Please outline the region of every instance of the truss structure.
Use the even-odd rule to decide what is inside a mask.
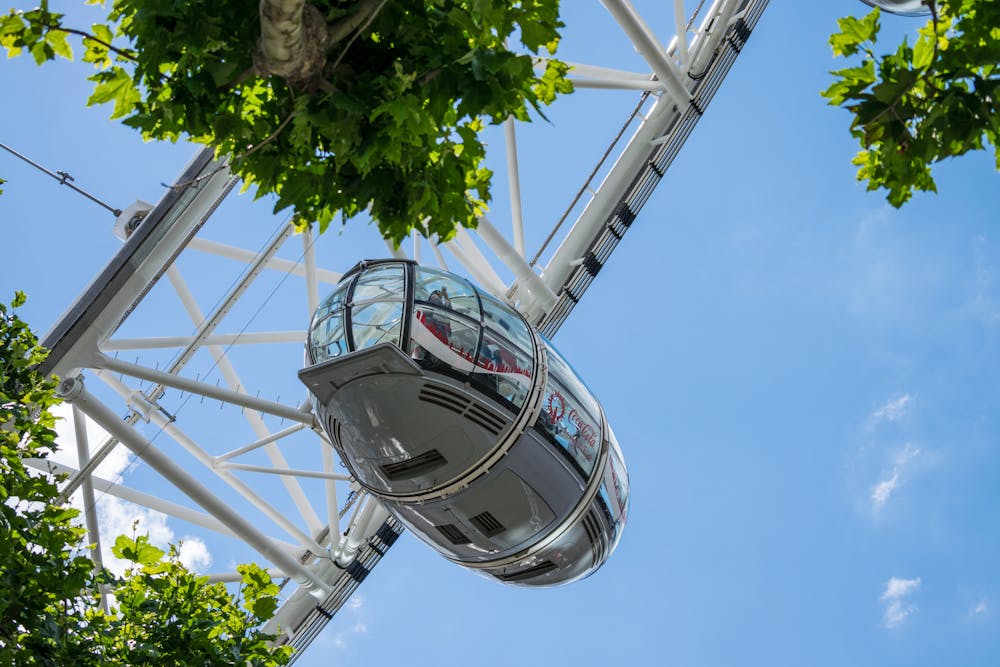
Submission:
[[[295,237],[285,221],[267,238],[259,239],[222,204],[236,183],[226,167],[207,150],[198,154],[156,206],[137,203],[120,215],[115,229],[125,244],[43,340],[51,352],[43,370],[61,377],[60,392],[73,407],[78,454],[77,467],[36,460],[35,467],[69,474],[62,494],[81,496],[91,543],[104,541],[95,509],[108,496],[141,505],[198,529],[212,549],[244,560],[249,546],[283,584],[283,603],[270,627],[284,641],[303,649],[338,611],[403,530],[352,478],[338,461],[296,379],[309,315],[340,275],[327,266],[347,266],[366,255],[408,253],[380,245],[381,239]],[[527,228],[523,215],[514,123],[503,126],[511,216],[510,230],[502,231],[489,220],[445,243],[414,239],[411,255],[420,262],[423,249],[443,268],[463,271],[487,290],[515,305],[548,337],[556,333],[637,217],[731,67],[768,0],[702,0],[691,18],[682,0],[673,0],[676,34],[662,42],[627,0],[602,0],[608,11],[650,70],[633,72],[575,62],[573,71],[576,88],[635,91],[638,100],[619,133],[560,218]],[[105,479],[96,472],[105,458],[123,446],[139,465],[123,479]],[[88,421],[107,434],[100,442],[88,442]],[[537,249],[529,254],[525,236],[541,240]],[[219,572],[215,580],[236,580],[234,572]]]

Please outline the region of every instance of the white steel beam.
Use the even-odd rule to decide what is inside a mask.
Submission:
[[[692,41],[692,62],[690,68],[690,76],[700,79],[714,57],[717,49],[730,30],[734,22],[739,18],[746,15],[754,1],[746,2],[743,11],[737,13],[737,9],[742,0],[717,0],[703,20],[695,37]],[[762,1],[766,6],[767,0]]]
[[[390,253],[394,258],[399,259],[408,259],[406,252],[401,247],[397,247],[393,245],[392,240],[384,239],[385,244]]]
[[[421,263],[421,245],[420,241],[421,237],[420,233],[414,228],[411,233],[412,243],[412,255],[415,262]]]
[[[216,518],[212,516],[108,480],[91,475],[89,477],[95,489],[103,494],[121,499],[230,537],[237,537],[236,533]],[[42,472],[72,475],[77,474],[78,470],[50,459],[26,459],[26,464]],[[290,552],[300,550],[300,547],[275,540],[271,540]]]
[[[625,90],[646,91],[653,93],[660,93],[666,90],[664,85],[657,80],[653,79],[639,80],[626,80],[606,78],[580,78],[570,77],[575,89]]]
[[[439,244],[438,239],[435,235],[431,242],[431,246],[439,265],[442,270],[449,271],[448,266],[444,256],[440,248]]]
[[[93,363],[93,367],[126,375],[176,389],[218,400],[304,424],[311,427],[319,425],[312,413],[282,404],[258,398],[242,392],[233,391],[186,378],[181,376],[153,369],[99,354]]]
[[[688,48],[687,31],[687,23],[685,16],[684,0],[674,0],[674,16],[676,28],[676,50],[679,57],[682,69],[687,71],[690,65],[690,56]]]
[[[333,479],[327,479],[323,481],[324,486],[325,506],[330,534],[329,544],[332,548],[334,544],[334,534],[339,532],[339,520],[338,503],[336,483]],[[332,445],[325,443],[321,448],[321,454],[323,469],[325,472],[332,473],[336,470],[333,455],[333,449]]]
[[[247,484],[228,471],[217,466],[214,458],[197,443],[178,428],[172,419],[150,405],[146,405],[142,413],[144,418],[148,419],[187,451],[207,469],[211,471],[289,534],[299,540],[302,546],[318,554],[324,553],[324,548],[265,500]],[[112,376],[99,372],[99,377],[123,397],[134,397],[138,394]],[[318,526],[314,532],[319,532]]]
[[[218,463],[216,467],[218,468],[287,476],[323,479],[338,481],[350,482],[354,479],[349,475],[344,474],[300,469],[280,468],[262,466],[229,462]]]
[[[602,0],[603,3],[666,88],[667,92],[681,113],[685,111],[692,101],[692,96],[686,85],[684,74],[676,64],[666,54],[666,50],[628,0]]]
[[[71,378],[86,362],[99,342],[111,336],[122,321],[157,280],[165,266],[171,263],[190,238],[203,224],[236,183],[225,164],[214,160],[212,148],[204,148],[187,166],[176,184],[150,212],[118,253],[66,314],[46,336],[43,343],[51,352],[40,368],[43,373]]]
[[[509,189],[514,246],[522,261],[526,255],[524,235],[524,225],[520,184],[519,169],[514,121],[514,117],[510,116],[505,120],[504,128]]]
[[[528,264],[522,255],[517,252],[487,218],[479,217],[477,231],[482,239],[505,265],[515,274],[519,286],[528,291],[532,298],[532,303],[545,310],[549,309],[555,303],[557,296],[541,279]]]
[[[503,298],[507,290],[507,286],[483,255],[466,229],[460,226],[456,231],[456,236],[445,245],[479,284],[499,298]]]
[[[84,507],[84,515],[87,532],[87,543],[93,545],[90,550],[90,558],[98,572],[103,566],[103,561],[100,530],[97,516],[93,480],[89,474],[83,478],[81,491]],[[90,459],[89,442],[86,427],[86,418],[76,405],[72,405],[72,416],[77,447],[78,463],[81,467],[86,466]],[[101,605],[107,614],[108,606],[107,596],[102,588],[100,592]]]
[[[206,318],[202,313],[176,265],[172,265],[167,271],[168,277],[194,324],[199,327],[215,318],[214,313]],[[282,477],[282,482],[293,502],[313,534],[319,531],[322,523],[297,480],[287,477]],[[242,383],[234,367],[223,349],[218,346],[206,346],[213,358],[220,373],[231,390],[242,393]],[[271,435],[259,412],[245,411],[244,416],[259,439]],[[264,446],[264,450],[273,465],[282,468],[288,468],[287,461],[277,445],[270,443]],[[256,274],[250,272],[243,280],[249,282]],[[242,294],[241,285],[234,289],[234,294]]]
[[[311,226],[307,226],[302,232],[303,248],[303,261],[305,269],[305,273],[307,293],[307,305],[308,309],[307,318],[311,318],[315,312],[319,303],[318,280],[318,271],[316,263],[315,248],[315,240],[313,236]],[[301,340],[306,340],[304,335]]]
[[[187,247],[192,249],[226,258],[249,263],[256,258],[257,252],[198,237],[194,237],[190,242]],[[266,268],[306,278],[306,270],[302,263],[272,256],[264,265]],[[338,284],[342,274],[326,269],[316,268],[316,277],[321,283]]]
[[[242,575],[238,572],[234,571],[232,572],[226,572],[210,573],[205,575],[209,583],[238,583],[242,581]],[[276,568],[262,568],[269,574],[273,580],[279,580],[288,578],[287,574],[281,570]]]
[[[649,154],[652,141],[662,135],[679,117],[668,99],[659,98],[645,119],[609,171],[594,197],[589,202],[546,266],[542,278],[549,289],[554,291],[560,289],[572,270],[572,262],[582,259],[589,244],[611,214],[621,195],[641,168],[642,169]]]
[[[216,464],[221,463],[254,450],[281,439],[289,436],[306,428],[306,424],[296,424],[281,431],[275,432],[268,436],[243,447],[236,449],[214,458]]]
[[[81,380],[70,378],[60,384],[59,391],[64,399],[79,406],[81,410],[151,467],[212,515],[231,528],[235,534],[264,557],[290,574],[300,586],[307,588],[315,587],[328,594],[331,590],[328,584],[317,577],[296,559],[277,546],[240,513],[234,510],[147,440],[126,424],[111,410],[105,406],[85,389]]]
[[[202,338],[200,342],[203,345],[219,345],[224,346],[258,344],[299,343],[305,341],[307,332],[302,330],[296,331],[252,332],[230,334],[215,334]],[[116,351],[186,347],[194,344],[196,340],[194,336],[163,336],[159,337],[129,338],[110,339],[101,344],[102,351]]]

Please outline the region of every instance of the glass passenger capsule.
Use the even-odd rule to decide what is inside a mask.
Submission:
[[[350,472],[418,537],[454,562],[507,583],[534,586],[558,585],[585,577],[602,565],[618,544],[628,511],[628,478],[621,450],[597,400],[561,355],[511,307],[456,275],[401,260],[364,261],[351,269],[313,315],[307,342],[307,366],[298,374],[311,392],[320,421]]]
[[[922,0],[861,0],[867,5],[880,8],[884,11],[903,16],[926,16],[931,14],[929,6]]]

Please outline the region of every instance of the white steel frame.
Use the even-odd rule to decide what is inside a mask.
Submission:
[[[197,235],[235,183],[226,166],[204,152],[197,156],[165,198],[149,211],[122,251],[44,341],[54,351],[45,369],[63,378],[60,391],[73,408],[80,467],[33,461],[37,468],[70,474],[63,495],[82,494],[90,543],[112,538],[100,534],[93,510],[101,495],[116,496],[221,535],[238,538],[268,562],[273,575],[295,582],[270,629],[283,631],[283,640],[304,647],[353,591],[401,531],[376,500],[366,495],[336,461],[334,452],[303,393],[292,403],[258,397],[256,387],[246,387],[233,359],[235,346],[265,355],[269,345],[303,341],[306,330],[226,331],[227,316],[266,270],[294,276],[305,289],[302,324],[319,303],[321,284],[333,285],[342,274],[319,265],[311,233],[301,234],[301,261],[278,258],[278,250],[292,239],[291,227],[283,226],[261,250],[250,250]],[[487,290],[515,305],[548,335],[554,333],[606,259],[708,103],[768,0],[717,0],[699,3],[700,13],[686,22],[684,1],[673,1],[678,33],[664,44],[627,0],[601,1],[650,68],[648,72],[631,72],[574,62],[572,76],[576,87],[639,91],[643,96],[627,127],[635,129],[624,146],[616,140],[605,156],[612,166],[599,184],[591,176],[570,208],[583,211],[571,225],[556,224],[549,236],[559,247],[528,255],[514,123],[504,124],[512,226],[508,235],[483,217],[476,231],[462,230],[447,244],[429,240],[433,259],[444,269],[463,270]],[[203,441],[187,432],[182,414],[171,413],[160,400],[166,390],[234,406],[225,417],[239,415],[254,434],[251,442]],[[176,330],[149,337],[116,336],[153,288],[173,290],[195,331],[181,336]],[[95,476],[95,469],[119,443],[181,492],[173,500]],[[176,259],[188,253],[246,265],[226,295],[207,311]],[[314,469],[288,463],[286,442],[310,433],[319,453]],[[165,369],[116,357],[120,353],[146,355],[166,348],[177,352]],[[206,353],[221,384],[190,375],[189,362]],[[84,421],[90,419],[112,436],[101,444],[88,442]],[[303,486],[310,479],[323,486],[318,508]],[[423,241],[414,237],[411,257],[420,260]],[[150,429],[169,437],[170,446],[149,436]],[[243,460],[264,451],[267,464]],[[219,581],[233,581],[235,573],[213,575]],[[263,492],[262,479],[279,480]],[[388,248],[397,257],[407,257],[405,250]],[[289,425],[274,427],[275,417]]]

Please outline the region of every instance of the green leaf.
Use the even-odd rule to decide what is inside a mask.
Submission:
[[[919,77],[919,73],[913,70],[896,70],[893,74],[896,78],[887,78],[872,88],[872,94],[878,100],[886,104],[892,104],[898,101],[905,93],[911,89]]]
[[[114,101],[114,107],[111,117],[112,119],[121,117],[133,111],[137,103],[141,100],[141,96],[132,79],[122,67],[114,67],[111,71],[96,74],[92,79],[99,82],[93,93],[87,101],[88,106],[110,102]]]
[[[45,33],[45,41],[52,49],[55,55],[59,56],[71,61],[73,60],[73,54],[72,49],[67,40],[69,34],[61,30],[53,29]]]
[[[874,41],[880,29],[879,22],[880,12],[877,8],[861,19],[853,17],[846,17],[837,20],[841,31],[832,35],[829,40],[835,56],[847,56],[854,55],[862,44],[866,42]]]
[[[114,38],[112,30],[105,24],[96,23],[91,26],[91,29],[95,37],[110,45]]]
[[[115,556],[142,566],[152,566],[159,562],[166,552],[149,543],[148,536],[141,535],[134,539],[121,535],[116,540],[112,548],[112,552]]]
[[[927,67],[931,64],[934,52],[935,37],[929,36],[921,35],[915,44],[913,50],[913,66],[919,69],[923,69]]]

